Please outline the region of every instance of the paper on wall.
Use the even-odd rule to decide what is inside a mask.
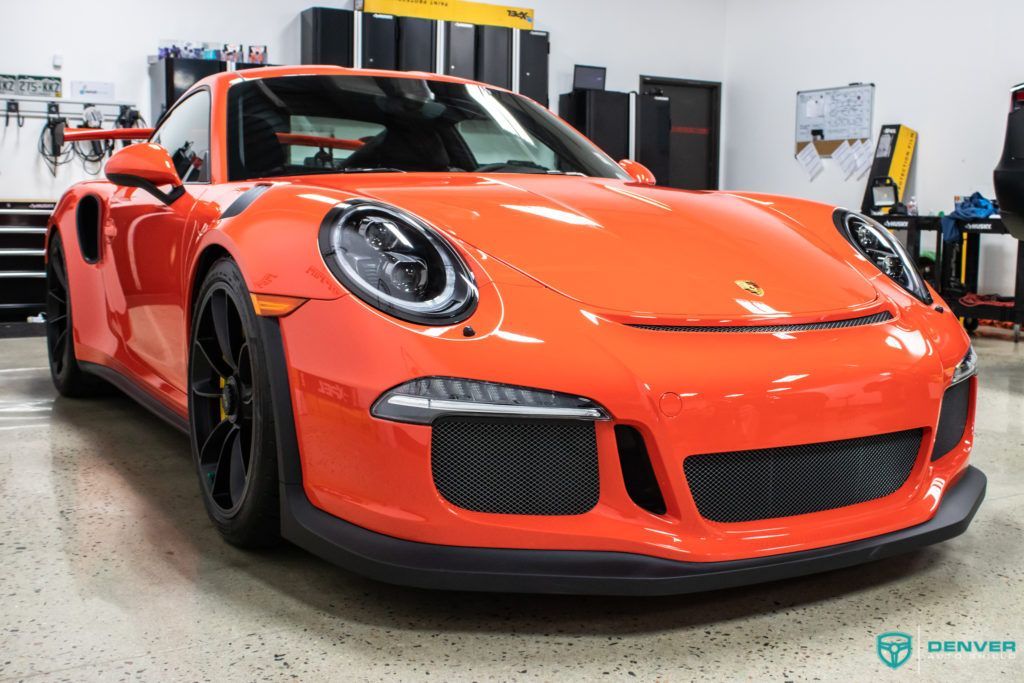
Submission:
[[[848,180],[857,169],[857,157],[853,146],[850,145],[848,141],[844,140],[832,153],[832,159],[838,163],[843,173],[844,180]]]
[[[111,82],[85,81],[72,81],[70,97],[74,98],[103,101],[109,101],[114,99],[115,89],[115,84]]]
[[[856,174],[858,179],[863,178],[871,168],[873,159],[873,140],[869,138],[865,140],[858,140],[852,147],[856,160]]]
[[[807,100],[805,108],[805,116],[808,118],[819,118],[825,115],[825,109],[823,100],[819,98],[813,98]]]
[[[809,180],[812,181],[825,169],[822,160],[813,143],[808,143],[797,153],[796,158],[798,162],[808,176]]]

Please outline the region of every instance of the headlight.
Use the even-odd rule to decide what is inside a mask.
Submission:
[[[972,346],[970,346],[968,352],[960,363],[956,366],[951,383],[951,386],[969,378],[977,373],[977,355]]]
[[[932,300],[913,260],[899,241],[882,225],[868,217],[843,209],[837,209],[834,213],[834,221],[841,232],[856,249],[891,279],[904,289],[926,304],[930,304]]]
[[[426,377],[407,382],[384,393],[371,407],[371,415],[385,419],[429,425],[435,418],[445,415],[489,415],[494,416],[594,420],[609,419],[606,411],[594,402],[586,398],[544,390],[483,381],[446,377]]]
[[[428,325],[445,325],[460,322],[471,315],[477,304],[477,291],[471,271],[446,240],[436,233],[434,229],[416,217],[392,206],[368,200],[350,200],[332,209],[324,220],[319,237],[320,250],[329,269],[349,291],[377,309],[402,320]]]

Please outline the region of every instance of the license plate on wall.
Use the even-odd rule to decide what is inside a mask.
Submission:
[[[18,94],[18,76],[10,74],[0,74],[0,95],[14,95]]]
[[[62,81],[61,77],[44,76],[18,75],[17,80],[18,89],[17,94],[25,96],[54,97],[62,97]]]

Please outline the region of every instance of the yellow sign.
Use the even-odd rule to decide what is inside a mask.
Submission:
[[[534,10],[525,8],[504,6],[466,0],[363,0],[357,3],[357,8],[364,12],[396,15],[448,21],[456,21],[482,25],[490,25],[529,30],[534,28]]]

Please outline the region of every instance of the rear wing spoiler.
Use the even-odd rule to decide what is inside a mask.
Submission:
[[[357,150],[366,145],[362,140],[335,138],[309,134],[277,132],[276,136],[279,142],[283,145],[303,146],[347,150]]]
[[[133,128],[111,129],[87,128],[67,128],[59,123],[54,131],[56,146],[61,146],[66,142],[103,141],[126,140],[148,140],[154,132],[154,128]]]

